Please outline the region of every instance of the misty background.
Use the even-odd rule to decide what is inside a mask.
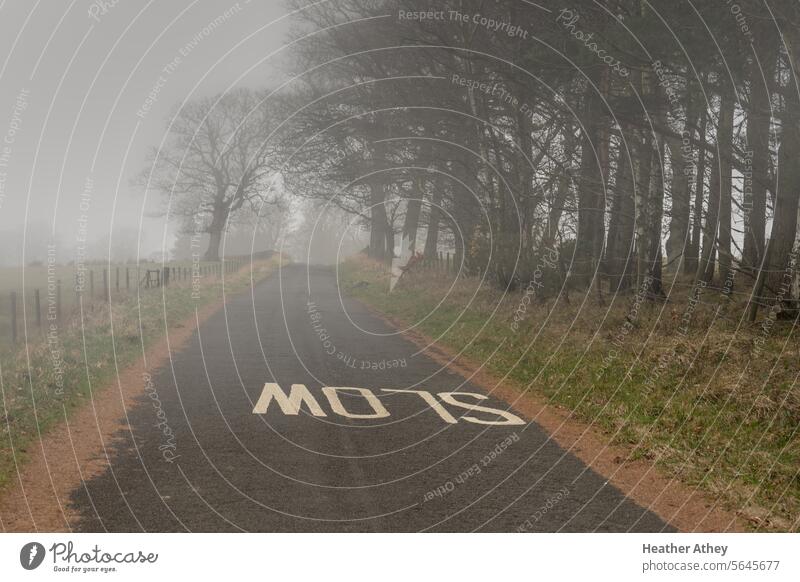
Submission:
[[[146,169],[147,152],[164,142],[170,117],[184,103],[241,87],[256,89],[279,86],[289,78],[286,38],[292,27],[290,13],[283,2],[218,2],[203,0],[168,2],[92,2],[84,0],[66,3],[10,1],[0,3],[0,79],[0,148],[0,267],[30,264],[46,260],[48,244],[54,244],[58,263],[74,262],[79,245],[83,244],[86,260],[134,261],[185,258],[189,234],[183,233],[180,221],[167,219],[165,197],[136,183],[135,177]],[[232,225],[225,242],[225,254],[241,254],[283,246],[286,252],[303,253],[306,247],[288,234],[314,230],[303,222],[310,216],[302,203],[291,201],[279,212],[267,212],[245,224]],[[333,245],[317,242],[321,263],[334,260],[328,252]]]

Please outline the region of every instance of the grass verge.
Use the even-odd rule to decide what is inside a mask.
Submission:
[[[755,529],[790,531],[800,527],[800,388],[796,382],[800,369],[800,351],[792,322],[741,324],[745,302],[703,290],[690,301],[691,290],[681,286],[666,303],[650,301],[634,293],[606,298],[606,305],[578,297],[541,300],[533,292],[505,294],[473,278],[459,279],[429,272],[409,273],[389,294],[385,268],[360,257],[340,265],[339,273],[343,290],[383,313],[415,325],[416,329],[453,350],[484,364],[488,371],[534,393],[605,433],[611,443],[630,449],[630,459],[646,458],[656,463],[668,475],[710,494],[728,509],[735,510]]]

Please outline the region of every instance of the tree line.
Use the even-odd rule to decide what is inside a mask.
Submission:
[[[747,288],[757,299],[768,295],[786,298],[786,281],[794,276],[800,190],[800,88],[796,72],[800,57],[800,5],[794,0],[674,0],[665,4],[638,0],[574,0],[568,7],[554,1],[418,0],[290,0],[297,24],[288,68],[292,81],[275,91],[232,99],[246,104],[226,106],[217,121],[199,123],[200,110],[173,131],[179,152],[189,151],[192,162],[184,172],[181,158],[167,155],[160,189],[185,193],[187,216],[201,208],[213,243],[229,217],[248,204],[263,204],[277,179],[294,196],[316,201],[315,210],[344,212],[369,231],[368,254],[387,261],[400,252],[432,256],[445,247],[466,273],[483,273],[503,289],[525,285],[544,255],[560,257],[551,277],[560,285],[595,290],[599,296],[647,285],[649,297],[664,297],[668,276],[722,289]],[[204,147],[196,148],[198,122]]]

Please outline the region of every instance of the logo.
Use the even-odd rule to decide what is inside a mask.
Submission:
[[[27,570],[33,570],[40,566],[45,557],[45,549],[43,545],[37,542],[30,542],[23,546],[20,552],[20,562],[23,568]]]

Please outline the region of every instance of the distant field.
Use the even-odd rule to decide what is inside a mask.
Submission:
[[[78,295],[76,291],[76,268],[72,265],[56,265],[48,281],[48,269],[46,265],[20,267],[0,267],[0,351],[6,350],[12,346],[12,292],[16,292],[17,333],[19,341],[24,341],[26,324],[26,319],[29,339],[39,334],[37,325],[35,294],[39,289],[42,326],[46,327],[49,294],[55,299],[56,281],[61,280],[61,300],[63,317],[78,310]],[[162,263],[140,263],[136,264],[100,265],[86,265],[83,296],[85,306],[103,299],[103,273],[106,269],[112,296],[135,290],[138,282],[143,282],[147,270],[160,270]],[[191,277],[191,261],[177,261],[169,263],[170,268],[182,270],[176,274],[179,281],[185,276]],[[200,267],[210,269],[219,263],[201,262]],[[92,276],[94,283],[92,292],[90,286]],[[119,272],[119,286],[117,286],[117,272]],[[52,280],[52,287],[47,287]]]

